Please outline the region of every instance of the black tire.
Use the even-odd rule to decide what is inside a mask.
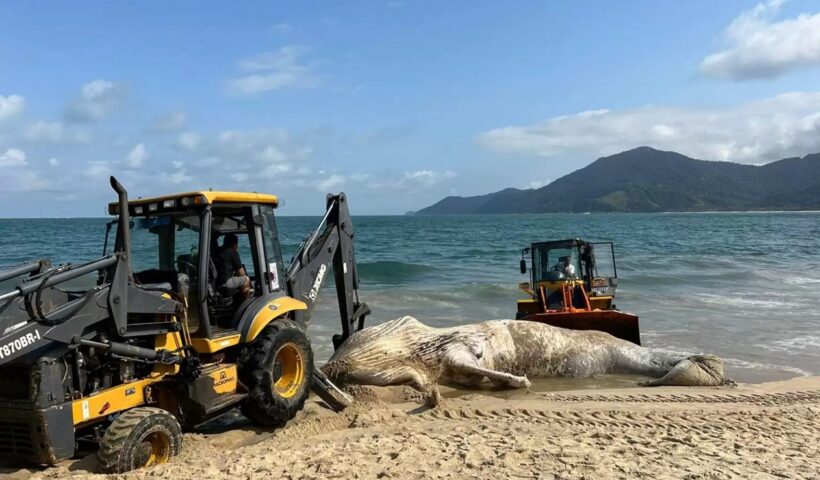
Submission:
[[[302,409],[311,389],[313,366],[313,354],[309,339],[293,322],[286,320],[278,320],[267,326],[241,353],[238,364],[239,379],[248,389],[248,397],[241,406],[242,413],[253,422],[259,425],[269,427],[281,426],[296,415],[298,411]]]
[[[144,467],[168,462],[171,457],[179,453],[182,443],[182,435],[180,425],[174,416],[162,409],[151,407],[136,407],[119,415],[106,430],[100,443],[97,456],[101,470],[106,473],[121,473]]]

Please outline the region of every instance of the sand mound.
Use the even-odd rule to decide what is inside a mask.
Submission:
[[[187,434],[183,451],[172,463],[115,477],[125,479],[171,478],[188,479],[245,478],[249,479],[292,478],[632,478],[815,478],[820,468],[820,376],[783,382],[734,388],[680,388],[596,390],[555,393],[532,393],[505,400],[474,394],[448,399],[436,410],[410,403],[389,403],[408,398],[402,391],[358,391],[366,401],[357,403],[343,414],[333,414],[313,401],[288,427],[276,431],[256,430],[235,414],[220,419],[199,433]],[[34,473],[32,478],[107,478],[93,473],[93,457]],[[19,471],[10,475],[25,479],[31,472]]]

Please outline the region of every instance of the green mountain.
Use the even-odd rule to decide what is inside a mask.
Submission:
[[[661,151],[648,147],[641,147],[602,158],[539,189],[522,190],[510,188],[486,195],[467,197],[450,196],[416,213],[420,215],[435,214],[543,213],[548,212],[626,212],[820,209],[820,153],[798,158],[788,158],[760,166],[698,160],[673,152]]]

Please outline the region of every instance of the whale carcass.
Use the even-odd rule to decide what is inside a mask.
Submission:
[[[713,355],[682,356],[636,345],[602,332],[570,330],[530,321],[496,320],[447,328],[429,327],[409,315],[355,332],[340,348],[323,367],[323,371],[337,383],[383,386],[392,385],[408,385],[427,394],[432,393],[439,382],[473,387],[486,379],[498,386],[515,388],[530,387],[529,377],[587,377],[598,374],[616,373],[641,375],[655,378],[643,385],[719,386],[725,383],[722,360]]]

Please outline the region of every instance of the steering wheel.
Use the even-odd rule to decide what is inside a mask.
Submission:
[[[177,259],[177,263],[191,268],[191,272],[198,272],[199,268],[191,262],[187,261],[188,260]]]

